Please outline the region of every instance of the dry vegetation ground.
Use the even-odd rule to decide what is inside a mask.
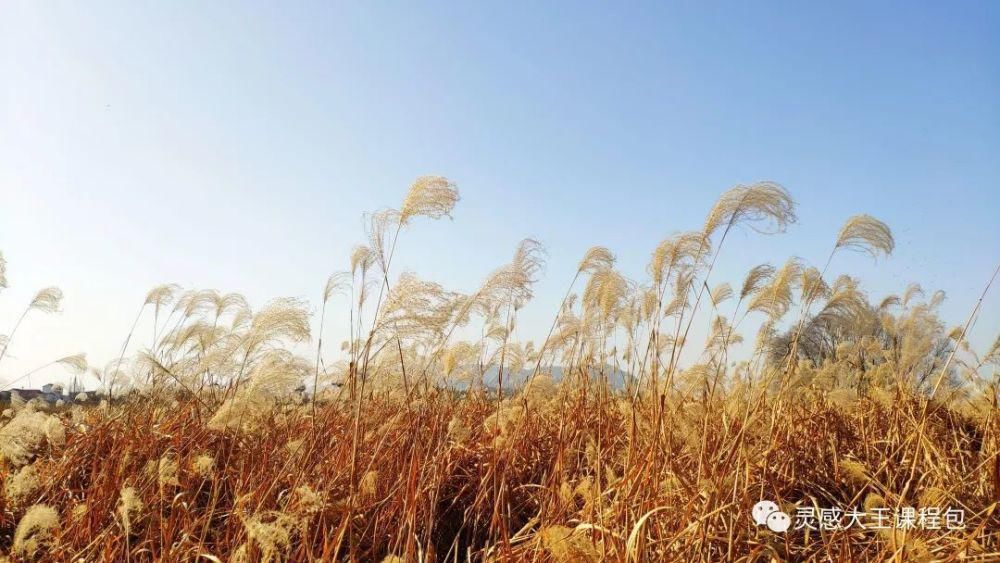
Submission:
[[[853,278],[826,279],[836,252],[854,249],[887,256],[894,246],[888,227],[866,215],[848,220],[822,270],[793,259],[781,267],[759,266],[735,290],[725,284],[708,287],[712,270],[729,230],[746,226],[776,233],[795,219],[794,204],[782,187],[768,183],[737,187],[723,195],[700,230],[667,238],[653,253],[646,283],[636,283],[616,272],[612,253],[595,247],[582,260],[546,339],[536,345],[515,343],[510,336],[542,263],[538,245],[529,240],[473,294],[461,295],[406,274],[390,285],[390,266],[400,233],[417,217],[438,218],[450,213],[459,196],[449,181],[431,177],[417,180],[400,209],[373,214],[368,244],[355,250],[349,272],[332,276],[322,295],[319,334],[334,294],[349,294],[351,339],[342,346],[343,361],[327,366],[321,337],[309,361],[290,351],[310,336],[309,317],[301,302],[279,299],[254,312],[239,295],[156,287],[139,312],[152,319],[155,335],[135,356],[94,371],[115,400],[57,407],[14,398],[1,429],[0,547],[13,560],[164,561],[598,561],[999,560],[1000,556],[1000,427],[996,380],[997,346],[978,357],[965,343],[966,328],[946,329],[934,313],[941,296],[924,297],[918,287],[872,304]],[[754,524],[750,509],[761,499],[774,500],[788,515],[807,507],[894,511],[907,507],[963,510],[962,529],[868,529],[772,531]],[[709,335],[696,363],[680,366],[693,320],[698,314],[709,316]],[[735,363],[729,356],[747,322],[758,322],[751,351]],[[25,313],[54,311],[61,295],[44,289]],[[315,397],[294,390],[304,381],[321,390]],[[519,381],[500,392],[494,379]],[[459,341],[456,329],[482,337]],[[80,370],[79,356],[62,363]]]

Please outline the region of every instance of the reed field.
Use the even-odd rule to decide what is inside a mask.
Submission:
[[[832,273],[842,253],[861,252],[883,261],[895,248],[890,227],[868,215],[851,216],[829,240],[829,257],[817,265],[798,258],[752,268],[742,279],[722,280],[714,270],[727,259],[727,238],[741,230],[756,238],[779,234],[796,220],[796,203],[786,189],[772,181],[736,186],[711,202],[702,229],[670,236],[654,247],[643,279],[623,276],[610,249],[595,246],[580,258],[576,271],[545,271],[546,278],[565,279],[565,296],[535,342],[513,337],[546,260],[541,243],[528,239],[472,293],[459,293],[394,268],[393,258],[410,230],[460,211],[458,188],[444,177],[417,178],[398,208],[375,211],[343,271],[332,274],[311,304],[287,297],[252,307],[240,294],[165,285],[151,289],[134,322],[152,322],[153,334],[106,335],[122,345],[121,357],[101,368],[89,367],[82,355],[53,360],[73,373],[95,375],[102,391],[51,401],[11,393],[0,427],[0,549],[9,561],[552,561],[1000,561],[1000,410],[998,406],[1000,339],[988,350],[971,350],[965,336],[979,309],[964,319],[939,319],[941,295],[912,284],[889,296],[869,296],[861,279]],[[0,372],[7,351],[33,345],[17,328],[60,308],[62,292],[43,288],[18,319],[0,319]],[[837,507],[845,512],[839,526],[793,526],[782,532],[754,522],[753,509],[763,499],[790,517]],[[874,525],[874,514],[920,514],[919,525]],[[350,327],[350,340],[332,343],[321,337],[334,324]],[[0,289],[6,287],[5,264],[0,256]],[[847,511],[863,513],[853,525],[846,523]],[[707,340],[693,326],[709,327]]]

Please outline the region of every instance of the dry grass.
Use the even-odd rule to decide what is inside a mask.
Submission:
[[[152,291],[140,312],[154,315],[155,337],[135,356],[94,371],[115,397],[111,402],[55,409],[19,400],[0,431],[4,493],[0,506],[0,547],[18,560],[399,561],[990,560],[1000,557],[1000,426],[996,381],[983,376],[998,360],[995,349],[978,358],[964,343],[965,330],[947,330],[934,313],[939,298],[919,301],[916,289],[873,306],[853,278],[826,279],[823,271],[797,261],[755,268],[736,291],[709,280],[726,236],[735,227],[775,233],[795,221],[794,204],[784,189],[773,182],[736,187],[713,208],[703,230],[666,239],[653,253],[647,283],[635,282],[614,269],[614,255],[602,247],[587,251],[543,343],[515,343],[510,337],[543,263],[540,246],[529,239],[475,291],[465,296],[407,274],[390,284],[390,267],[400,234],[421,218],[450,216],[458,196],[453,184],[439,176],[417,180],[400,211],[385,210],[373,215],[368,245],[354,251],[350,272],[332,277],[321,295],[324,310],[338,291],[350,295],[351,340],[341,346],[342,361],[328,366],[320,338],[312,361],[290,351],[311,336],[303,303],[278,299],[255,313],[241,296],[163,286]],[[962,530],[848,530],[775,533],[753,524],[750,508],[761,499],[773,500],[789,515],[806,506],[867,510],[938,506],[965,510]],[[887,226],[867,216],[849,220],[833,248],[887,254],[893,246]],[[708,318],[711,333],[696,362],[683,368],[681,359],[697,316]],[[735,363],[729,354],[750,322],[760,326],[750,352]],[[315,381],[322,391],[314,397],[294,390],[300,383]],[[480,340],[457,341],[471,327]],[[517,384],[501,390],[495,380]]]

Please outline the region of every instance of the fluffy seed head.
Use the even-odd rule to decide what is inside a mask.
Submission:
[[[58,513],[52,507],[42,504],[31,506],[21,519],[14,534],[13,550],[20,558],[31,559],[45,553],[54,540],[53,536],[59,525]]]
[[[49,287],[41,290],[37,293],[29,305],[29,309],[36,310],[46,313],[51,313],[58,312],[63,295],[62,291],[57,287]]]
[[[858,461],[852,460],[842,460],[840,463],[840,469],[846,479],[854,485],[859,486],[866,484],[869,480],[868,471],[864,464]]]
[[[296,488],[294,494],[294,505],[297,512],[304,514],[313,514],[322,511],[326,505],[326,499],[323,493],[314,489],[307,485],[303,485]]]
[[[867,253],[876,258],[880,255],[887,256],[891,254],[894,248],[894,239],[888,226],[881,221],[867,214],[861,214],[849,218],[840,231],[837,238],[836,248],[844,248]]]
[[[78,374],[82,374],[87,371],[88,365],[85,353],[81,353],[61,358],[56,362],[68,368],[71,371]]]
[[[330,300],[331,297],[347,288],[350,282],[350,274],[346,272],[338,272],[329,276],[324,287],[323,298],[324,303]]]
[[[595,246],[588,249],[578,266],[578,271],[582,273],[590,273],[602,269],[611,268],[614,264],[616,259],[613,253],[605,247]]]
[[[135,487],[124,487],[121,491],[117,511],[122,527],[126,534],[130,534],[133,532],[135,525],[139,523],[144,516],[145,506]]]
[[[286,555],[291,543],[292,535],[296,522],[291,516],[271,511],[248,519],[243,523],[250,541],[257,545],[260,551],[260,562],[281,561]]]
[[[60,419],[55,416],[48,416],[44,426],[45,437],[51,447],[60,447],[66,444],[66,430]]]
[[[435,219],[450,215],[459,198],[458,190],[452,182],[442,176],[421,176],[412,184],[399,213],[399,222],[405,226],[414,216],[424,216]]]
[[[356,245],[352,251],[350,261],[350,267],[352,275],[357,273],[360,269],[363,272],[370,268],[374,260],[374,256],[370,247],[363,245]]]
[[[550,526],[543,529],[539,535],[542,546],[554,561],[561,563],[578,562],[595,562],[600,560],[600,554],[587,534],[564,526]]]
[[[765,181],[746,186],[739,185],[724,193],[717,202],[707,217],[703,230],[706,237],[710,237],[720,228],[727,230],[734,226],[745,223],[758,232],[767,233],[783,232],[788,224],[796,221],[794,201],[785,189],[777,183]]]
[[[154,305],[157,309],[170,303],[181,287],[175,284],[162,284],[151,289],[147,294],[144,303],[148,305]]]
[[[667,281],[678,268],[689,266],[698,260],[703,259],[708,250],[707,240],[703,232],[696,231],[677,234],[662,240],[653,251],[647,270],[652,277],[654,285],[658,287]]]
[[[721,283],[711,290],[710,295],[712,303],[717,306],[729,299],[734,295],[730,284],[726,283]]]
[[[32,410],[30,406],[24,406],[9,423],[0,430],[0,452],[12,466],[19,467],[30,464],[42,450],[46,443],[48,431],[49,415]]]
[[[363,497],[373,497],[377,489],[378,477],[378,472],[374,470],[370,470],[365,473],[359,483],[359,494]]]
[[[250,329],[253,342],[269,342],[281,339],[296,343],[308,340],[310,336],[309,316],[304,304],[301,300],[293,298],[279,298],[268,303],[261,311],[254,315]]]
[[[34,466],[29,465],[24,467],[19,471],[8,477],[4,484],[4,490],[7,501],[11,507],[17,508],[23,506],[32,500],[40,488],[42,484],[39,478],[38,473]]]
[[[166,454],[159,459],[157,467],[157,482],[161,488],[175,487],[180,485],[178,478],[178,462],[176,457],[172,454]]]
[[[775,268],[769,264],[761,264],[751,269],[748,273],[741,288],[740,299],[745,299],[757,291],[775,272]]]
[[[192,462],[192,471],[202,479],[210,479],[214,476],[215,468],[215,458],[207,454],[203,454],[197,456]]]

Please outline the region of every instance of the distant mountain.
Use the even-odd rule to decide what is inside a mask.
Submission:
[[[631,379],[632,375],[607,364],[604,370],[591,369],[590,378],[597,379],[607,376],[613,389],[623,389],[627,380]],[[505,389],[515,388],[523,385],[533,372],[533,368],[526,368],[515,374],[511,374],[505,371],[503,385]],[[482,380],[487,387],[497,388],[499,370],[495,366],[486,371]],[[568,369],[562,366],[555,366],[550,370],[553,380],[558,381],[568,374]]]

